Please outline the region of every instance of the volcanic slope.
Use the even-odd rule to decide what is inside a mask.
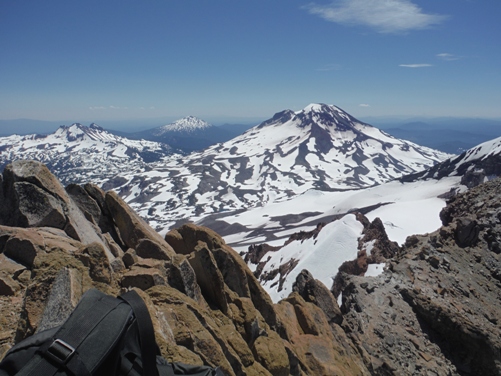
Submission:
[[[242,254],[265,288],[276,302],[290,293],[297,274],[304,269],[310,270],[315,278],[319,279],[328,287],[332,286],[339,269],[346,261],[358,264],[358,272],[373,275],[382,272],[385,259],[376,255],[377,249],[390,248],[404,244],[408,235],[432,233],[441,226],[440,212],[446,204],[446,200],[454,197],[458,193],[500,176],[501,137],[478,145],[456,157],[451,158],[423,172],[365,189],[340,192],[324,192],[312,190],[289,200],[243,211],[209,216],[198,223],[220,231],[227,243]],[[367,238],[367,233],[373,233],[375,227],[379,235]],[[360,262],[362,252],[369,258]],[[387,245],[395,241],[395,246]]]
[[[118,176],[125,171],[131,173],[144,172],[149,163],[163,159],[171,152],[171,148],[167,145],[156,142],[141,140],[137,141],[114,135],[95,124],[88,126],[75,123],[70,126],[61,126],[53,134],[45,135],[34,135],[0,137],[0,167],[4,168],[7,164],[15,160],[28,159],[39,161],[47,165],[52,172],[65,184],[87,181],[108,181],[106,189],[111,189],[114,185],[125,181]]]
[[[323,104],[313,104],[297,112],[286,110],[235,138],[225,143],[215,145],[201,152],[193,153],[185,157],[176,157],[151,165],[151,170],[142,174],[122,174],[128,181],[116,189],[127,202],[157,229],[171,225],[181,220],[197,220],[209,214],[266,205],[270,203],[285,200],[313,189],[324,191],[340,191],[364,188],[377,185],[398,177],[425,169],[447,158],[447,154],[391,137],[378,129],[357,120],[337,107]]]

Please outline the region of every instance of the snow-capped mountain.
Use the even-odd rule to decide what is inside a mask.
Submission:
[[[238,132],[232,132],[213,125],[203,120],[193,116],[187,116],[172,123],[151,129],[129,135],[133,138],[140,138],[168,144],[173,148],[187,153],[203,149],[220,142],[226,141],[238,135]]]
[[[463,183],[469,187],[477,185],[490,176],[499,176],[501,173],[501,138],[497,138],[492,140],[484,142],[464,152],[458,156],[447,160],[431,168],[418,173],[403,177],[401,181],[414,181],[418,179],[429,179],[427,178],[439,179],[446,176],[461,176]]]
[[[191,133],[209,128],[214,126],[207,122],[203,120],[193,116],[187,116],[172,123],[154,129],[152,133],[156,136],[161,136],[169,132],[178,132]]]
[[[144,216],[148,216],[154,226],[167,225],[166,218],[173,224],[179,220],[195,220],[209,214],[264,205],[277,201],[282,201],[313,189],[324,191],[333,191],[363,188],[379,184],[406,174],[423,170],[448,157],[450,155],[394,138],[369,125],[359,121],[337,107],[319,104],[309,106],[298,112],[286,110],[228,142],[212,146],[201,152],[194,153],[182,158],[173,158],[151,167],[152,171],[145,174],[122,174],[128,181],[117,189],[126,200]]]
[[[86,181],[109,181],[108,188],[112,188],[113,178],[124,172],[144,171],[149,163],[160,160],[171,153],[169,146],[160,143],[142,140],[137,141],[113,135],[96,124],[86,126],[76,123],[69,126],[62,126],[53,133],[48,135],[33,135],[0,137],[0,164],[2,168],[13,160],[24,159],[31,159],[43,162],[55,173],[64,184]]]

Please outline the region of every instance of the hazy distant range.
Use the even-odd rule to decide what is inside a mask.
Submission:
[[[485,141],[501,136],[501,119],[459,118],[448,117],[440,118],[393,118],[372,117],[359,119],[377,127],[398,138],[405,139],[421,145],[450,153],[458,154],[465,150]],[[27,119],[17,119],[13,120],[0,120],[0,136],[15,134],[47,134],[52,133],[61,125],[70,125],[75,121],[47,121]],[[135,132],[152,128],[171,123],[174,119],[153,119],[112,121],[108,120],[95,122],[106,129],[122,131],[122,135],[126,136],[128,132]],[[260,123],[260,119],[246,119],[245,122],[214,123],[219,126],[230,127],[243,133],[247,129]]]

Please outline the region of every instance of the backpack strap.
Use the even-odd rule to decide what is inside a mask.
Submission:
[[[156,355],[160,355],[160,351],[155,339],[154,330],[149,312],[143,300],[136,291],[131,290],[118,297],[129,304],[132,308],[137,322],[139,338],[141,350],[141,359],[144,376],[158,376],[158,370],[156,364]]]
[[[94,369],[108,353],[115,342],[115,337],[121,333],[130,318],[130,306],[124,310],[118,306],[124,305],[122,300],[108,296],[96,290],[90,290],[85,293],[80,302],[68,319],[55,334],[53,338],[45,343],[38,351],[36,355],[22,368],[16,376],[52,376],[62,369],[70,370],[72,374],[77,375],[90,376]],[[92,333],[99,334],[101,339],[98,346],[92,340]],[[100,330],[106,332],[100,334]]]

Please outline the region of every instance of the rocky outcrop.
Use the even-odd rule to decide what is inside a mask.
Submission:
[[[43,166],[34,162],[17,162],[4,170],[0,195],[0,356],[14,344],[33,333],[63,323],[85,290],[93,287],[114,295],[131,288],[138,290],[148,306],[163,356],[171,361],[218,366],[228,375],[462,375],[501,375],[501,180],[491,181],[452,198],[441,214],[443,227],[434,233],[409,237],[401,249],[388,240],[379,220],[371,222],[359,216],[365,230],[360,240],[359,263],[388,261],[386,271],[376,278],[339,272],[338,285],[341,307],[330,290],[305,269],[297,276],[292,294],[275,305],[240,256],[215,231],[189,223],[171,231],[162,239],[113,192],[104,192],[93,185],[62,187]],[[27,195],[27,190],[38,194]]]
[[[501,229],[500,179],[483,184],[451,200],[441,214],[443,227],[433,234],[409,237],[399,255],[389,263],[389,270],[377,278],[363,278],[344,274],[342,298],[343,327],[357,346],[367,351],[375,374],[419,375],[424,374],[451,375],[501,375],[501,259],[499,249]]]
[[[115,295],[126,289],[135,288],[146,302],[154,324],[157,341],[165,358],[171,361],[218,366],[228,375],[368,375],[369,371],[357,348],[352,345],[340,325],[339,308],[325,286],[320,286],[313,278],[306,283],[300,282],[301,292],[276,306],[241,258],[218,234],[207,228],[188,224],[168,233],[164,239],[154,231],[113,192],[104,192],[94,185],[63,187],[42,164],[27,161],[10,164],[4,172],[2,190],[0,194],[0,239],[0,356],[12,345],[35,332],[58,325],[64,321],[85,291],[93,287]]]

